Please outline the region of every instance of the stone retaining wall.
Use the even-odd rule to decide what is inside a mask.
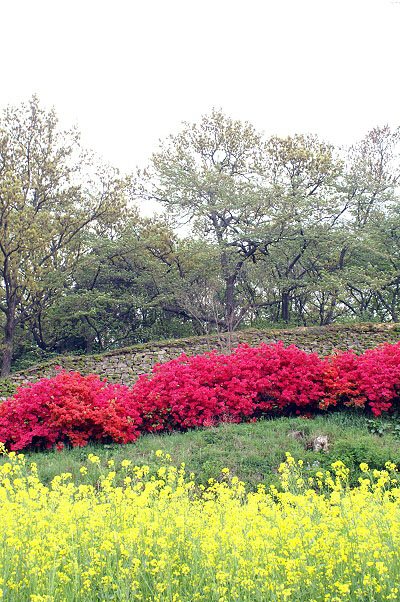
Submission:
[[[82,374],[94,373],[113,382],[119,382],[129,385],[133,384],[139,375],[151,372],[154,365],[178,357],[183,353],[189,355],[200,354],[215,349],[222,353],[228,353],[239,344],[246,343],[254,347],[264,343],[271,344],[281,340],[286,346],[292,344],[308,352],[314,352],[321,356],[329,355],[336,349],[344,350],[351,349],[359,353],[387,342],[392,343],[400,341],[400,323],[378,324],[365,323],[356,325],[336,325],[325,327],[313,327],[277,330],[245,330],[234,333],[230,341],[228,335],[212,335],[208,337],[193,337],[168,341],[154,342],[111,351],[99,355],[81,356],[61,356],[46,363],[34,366],[21,372],[12,374],[9,378],[0,380],[0,396],[7,396],[13,393],[17,386],[36,381],[43,377],[53,377],[57,372],[56,366],[69,370],[78,371]]]

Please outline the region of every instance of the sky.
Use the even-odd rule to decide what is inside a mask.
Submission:
[[[373,127],[387,123],[394,127],[400,126],[400,89],[399,70],[400,48],[400,0],[140,0],[11,0],[0,0],[1,36],[0,108],[26,101],[35,93],[45,108],[55,107],[63,128],[77,123],[85,146],[99,153],[105,161],[126,172],[145,166],[160,140],[180,130],[183,121],[196,122],[213,107],[220,108],[232,118],[250,122],[267,135],[287,136],[297,133],[316,133],[321,139],[345,146],[359,140]]]

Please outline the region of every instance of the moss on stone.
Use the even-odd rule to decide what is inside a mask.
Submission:
[[[215,335],[189,337],[144,343],[87,356],[60,356],[12,375],[7,379],[0,380],[0,397],[2,390],[8,392],[24,381],[35,381],[40,378],[52,376],[56,373],[55,366],[59,365],[63,368],[77,370],[84,374],[97,372],[115,382],[121,381],[131,385],[140,374],[151,372],[153,365],[179,356],[183,353],[188,355],[201,354],[214,349],[222,353],[229,353],[226,347],[227,335]],[[387,342],[394,342],[400,339],[400,324],[387,324],[365,323],[353,324],[289,328],[279,329],[257,330],[253,328],[245,329],[233,334],[232,349],[243,343],[258,347],[262,342],[270,344],[281,340],[285,346],[293,344],[309,352],[313,351],[321,355],[332,353],[334,349],[344,350],[354,348],[359,353]],[[164,352],[160,358],[160,350]]]

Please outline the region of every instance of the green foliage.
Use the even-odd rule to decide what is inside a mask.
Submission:
[[[391,420],[388,416],[382,416],[375,418],[367,420],[367,425],[370,432],[380,436],[387,435],[392,435],[392,436],[400,439],[400,425],[399,416],[397,412]]]
[[[59,295],[61,290],[71,284],[70,276],[83,251],[88,226],[100,232],[116,226],[125,206],[129,181],[118,178],[116,170],[97,164],[92,157],[81,151],[77,130],[59,131],[54,110],[47,112],[40,107],[38,99],[34,95],[28,104],[6,109],[0,122],[0,232],[0,309],[4,317],[3,327],[4,337],[3,346],[2,377],[9,373],[17,326],[23,328]]]
[[[195,123],[184,125],[181,131],[162,142],[149,167],[135,178],[120,178],[117,171],[100,164],[92,155],[81,150],[78,131],[60,131],[55,111],[45,111],[34,96],[28,104],[5,110],[0,125],[0,232],[0,344],[3,355],[3,376],[9,373],[12,356],[15,370],[56,353],[93,353],[144,342],[192,335],[228,333],[228,348],[234,331],[244,327],[273,328],[359,322],[400,321],[400,216],[398,201],[400,129],[375,128],[350,149],[337,149],[311,135],[266,138],[247,122],[236,121],[215,109]],[[135,197],[140,202],[156,199],[166,210],[165,215],[143,220],[128,201]]]
[[[13,396],[16,391],[17,388],[16,383],[9,379],[0,379],[0,397],[4,397],[7,398]]]
[[[34,327],[35,336],[43,338],[47,345],[60,352],[80,350],[91,353],[149,341],[195,334],[191,320],[174,312],[175,308],[170,298],[179,284],[178,268],[186,274],[186,267],[191,257],[177,250],[177,240],[165,221],[142,219],[132,213],[131,220],[111,239],[94,236],[90,238],[91,250],[81,260],[73,274],[74,284],[72,289],[67,289],[46,311],[42,312]]]

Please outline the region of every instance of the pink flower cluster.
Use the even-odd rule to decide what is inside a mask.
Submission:
[[[293,413],[309,416],[319,410],[335,406],[370,407],[375,416],[394,407],[400,402],[400,342],[393,345],[388,344],[359,356],[352,352],[340,352],[323,359],[292,346],[286,347],[281,343],[253,348],[243,344],[230,355],[220,355],[215,352],[190,357],[183,355],[178,359],[154,366],[152,375],[144,375],[131,387],[109,383],[95,375],[83,376],[76,372],[61,372],[53,379],[45,379],[18,389],[16,395],[0,404],[0,440],[13,450],[38,446],[47,448],[68,444],[79,446],[93,440],[125,443],[134,441],[141,433],[211,425],[223,421],[238,422],[256,419],[265,415],[279,415]]]
[[[56,377],[49,379],[44,378],[33,384],[19,388],[15,396],[0,404],[0,439],[13,451],[35,446],[51,448],[55,445],[60,448],[67,442],[74,446],[85,446],[88,441],[95,440],[125,443],[133,441],[139,436],[141,421],[140,413],[130,388],[120,384],[109,384],[93,374],[85,377],[76,372],[60,372]]]
[[[282,343],[252,348],[246,345],[239,346],[231,355],[219,355],[215,352],[189,357],[183,355],[178,359],[154,367],[152,376],[141,376],[133,388],[134,397],[142,409],[143,430],[148,431],[201,426],[223,420],[238,422],[272,412],[279,413],[289,407],[316,409],[320,400],[324,397],[324,365],[316,354],[308,354],[294,346],[284,347]]]

